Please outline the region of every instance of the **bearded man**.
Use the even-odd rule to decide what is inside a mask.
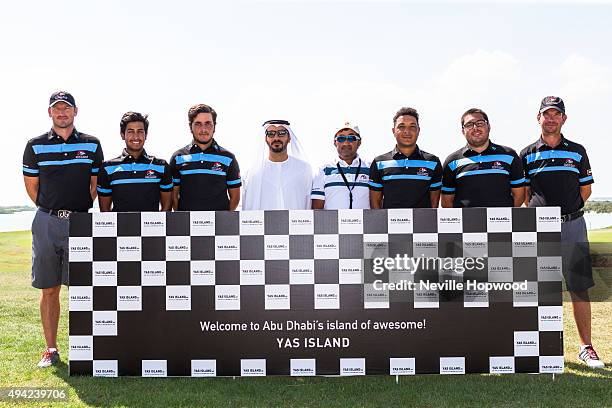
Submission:
[[[466,111],[461,118],[461,129],[467,142],[465,146],[448,156],[443,167],[442,194],[441,203],[443,207],[520,207],[524,201],[525,193],[525,181],[522,163],[515,151],[511,148],[493,143],[489,138],[491,127],[487,114],[481,109],[473,108]]]
[[[174,210],[185,211],[235,210],[239,203],[241,182],[239,166],[235,156],[226,149],[218,145],[214,137],[216,126],[217,112],[211,107],[204,104],[199,104],[191,107],[188,112],[189,126],[193,137],[191,143],[172,154],[170,165],[172,170],[173,188],[173,202],[172,206]]]
[[[292,131],[289,122],[285,120],[268,120],[262,126],[263,133],[262,138],[265,143],[255,163],[246,176],[243,199],[243,210],[311,209],[312,168],[304,158],[298,139]]]

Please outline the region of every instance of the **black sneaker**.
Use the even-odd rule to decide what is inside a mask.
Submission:
[[[605,364],[600,360],[596,352],[592,346],[588,345],[580,352],[578,356],[579,360],[583,361],[588,367],[593,368],[604,368]]]
[[[61,361],[60,360],[60,355],[58,350],[56,349],[52,351],[48,348],[47,348],[43,354],[42,357],[37,366],[40,368],[45,368],[56,364]]]

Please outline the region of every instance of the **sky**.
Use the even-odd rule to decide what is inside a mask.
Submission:
[[[368,160],[393,148],[395,141],[391,130],[393,114],[404,105],[419,110],[421,130],[418,146],[442,159],[465,144],[460,128],[461,113],[476,106],[489,113],[492,141],[520,150],[540,137],[536,117],[541,99],[549,94],[563,97],[568,118],[562,132],[569,139],[585,145],[594,174],[593,197],[612,197],[612,172],[608,170],[611,131],[606,119],[612,105],[611,1],[588,2],[516,1],[480,3],[456,1],[212,1],[38,1],[6,3],[0,16],[0,80],[4,159],[0,161],[0,171],[5,180],[0,205],[31,204],[24,189],[21,168],[23,151],[28,139],[47,132],[52,124],[46,112],[50,93],[63,88],[75,96],[79,110],[75,123],[78,130],[100,138],[106,159],[118,156],[124,146],[118,130],[122,113],[131,110],[149,114],[150,125],[146,148],[149,153],[168,160],[173,152],[191,142],[186,111],[197,102],[212,105],[218,113],[215,140],[236,155],[243,173],[249,168],[260,139],[260,125],[267,119],[288,119],[306,151],[314,169],[334,157],[333,137],[336,128],[348,120],[359,125],[363,141],[359,154]]]

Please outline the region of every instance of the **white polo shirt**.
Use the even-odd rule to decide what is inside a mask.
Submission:
[[[311,197],[314,200],[325,200],[324,209],[349,209],[349,191],[352,191],[353,199],[352,209],[370,209],[369,194],[369,173],[370,163],[357,156],[353,161],[350,166],[343,160],[337,158],[332,162],[321,167],[314,179]],[[348,186],[344,181],[342,176],[338,170],[338,163],[348,182]]]

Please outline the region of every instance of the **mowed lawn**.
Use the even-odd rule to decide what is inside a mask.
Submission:
[[[397,385],[394,377],[382,376],[339,378],[292,378],[288,377],[191,379],[187,378],[154,379],[150,378],[107,378],[69,377],[66,364],[43,370],[35,368],[43,348],[42,330],[39,323],[38,302],[39,291],[30,287],[30,232],[0,233],[0,386],[60,387],[68,389],[70,401],[59,403],[28,403],[28,406],[52,406],[69,407],[92,406],[109,407],[113,406],[138,407],[163,406],[320,406],[331,407],[342,406],[437,407],[506,406],[523,407],[599,407],[612,406],[612,304],[610,300],[610,268],[596,268],[599,299],[607,299],[593,304],[594,344],[608,366],[605,370],[590,371],[576,362],[577,338],[569,302],[564,304],[566,373],[554,376],[550,375],[477,375],[449,376],[431,375],[400,378]],[[63,289],[59,340],[63,358],[67,359],[68,342],[67,315],[67,291]],[[597,250],[609,253],[612,240],[612,229],[593,232],[591,241],[602,243]],[[13,402],[0,402],[0,406],[14,406]]]
[[[589,238],[590,242],[602,242],[612,244],[612,227],[601,229],[590,231],[589,232]]]

